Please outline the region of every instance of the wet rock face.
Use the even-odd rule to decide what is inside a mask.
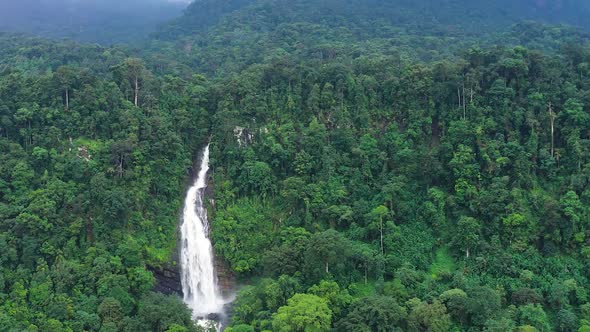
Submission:
[[[254,138],[254,136],[252,132],[247,128],[236,126],[234,129],[234,135],[236,139],[238,144],[240,147],[245,146],[251,144]]]
[[[156,267],[148,266],[148,270],[152,272],[156,280],[156,283],[153,290],[156,292],[162,293],[168,295],[177,295],[181,297],[183,296],[182,286],[181,281],[181,276],[180,265],[177,263],[179,259],[179,254],[176,250],[175,253],[169,262],[160,267]]]
[[[180,266],[174,262],[173,262],[161,267],[148,267],[148,270],[152,272],[156,280],[156,282],[153,291],[169,295],[176,295],[182,297],[183,295],[181,280],[181,275]],[[215,268],[218,279],[218,286],[223,296],[230,296],[234,291],[235,277],[223,259],[216,257],[215,260]]]
[[[218,287],[223,297],[231,297],[235,290],[234,288],[235,282],[235,277],[225,261],[222,259],[216,256],[215,261],[215,269],[217,274],[218,282]]]
[[[170,264],[159,268],[151,267],[147,267],[153,274],[156,280],[156,283],[154,287],[154,291],[168,295],[177,295],[181,297],[183,296],[181,281],[180,267],[177,265]]]

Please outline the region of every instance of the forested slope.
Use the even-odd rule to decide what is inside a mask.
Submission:
[[[543,27],[539,24],[548,21],[561,24],[586,22],[580,19],[590,10],[584,1],[574,1],[559,8],[553,3],[540,6],[537,1],[476,1],[456,0],[448,1],[372,0],[366,1],[316,0],[235,0],[227,1],[204,0],[196,1],[187,8],[184,16],[161,28],[152,44],[151,50],[155,52],[165,50],[199,70],[214,76],[225,76],[237,73],[250,65],[273,61],[287,55],[299,61],[319,63],[337,58],[344,61],[362,56],[375,58],[385,56],[402,60],[438,60],[450,58],[475,45],[492,47],[497,44],[533,46],[545,50],[555,50],[563,43],[588,39],[588,33],[568,26]]]
[[[179,299],[150,293],[155,281],[146,265],[157,266],[168,261],[176,245],[177,213],[193,156],[207,136],[207,113],[204,109],[206,81],[198,75],[188,82],[174,76],[154,77],[139,59],[129,58],[125,51],[68,43],[64,44],[4,35],[0,42],[8,47],[3,48],[0,81],[0,251],[0,320],[3,331],[163,331],[175,324],[195,330],[189,312]],[[141,84],[137,107],[134,103],[133,84],[136,76]]]
[[[583,69],[590,53],[549,57],[521,47],[495,51],[470,50],[460,61],[405,66],[360,58],[349,66],[338,63],[293,68],[280,62],[250,69],[226,84],[215,117],[215,177],[218,214],[212,228],[217,251],[244,277],[261,276],[267,278],[242,290],[236,304],[234,322],[277,331],[294,324],[301,311],[313,317],[315,310],[308,302],[331,309],[318,319],[326,326],[332,324],[342,331],[389,330],[392,326],[411,331],[483,330],[509,330],[528,324],[541,331],[576,331],[588,317],[588,302],[590,171],[590,117],[586,109],[589,84]],[[234,135],[237,127],[248,128],[239,145]],[[306,293],[306,299],[287,300],[297,293]]]
[[[237,330],[297,331],[318,323],[321,330],[401,330],[421,331],[525,329],[575,331],[588,323],[588,251],[590,119],[587,108],[588,83],[585,70],[589,59],[586,32],[565,26],[547,26],[532,22],[516,22],[523,18],[548,19],[547,10],[528,16],[527,6],[512,8],[507,2],[491,9],[478,2],[461,8],[455,1],[441,8],[433,22],[426,20],[437,4],[415,5],[382,1],[334,3],[260,1],[228,14],[217,26],[186,35],[177,41],[193,64],[222,78],[214,88],[216,110],[212,128],[216,203],[213,237],[217,251],[248,284],[237,298],[233,319]],[[495,13],[488,19],[463,20],[478,13]],[[513,15],[500,15],[501,6]]]
[[[590,328],[590,128],[590,51],[582,20],[588,10],[586,3],[571,1],[453,1],[231,0],[220,4],[206,0],[191,4],[184,16],[163,27],[144,48],[107,48],[0,35],[0,208],[0,303],[0,322],[10,331],[197,331],[186,308],[178,299],[150,293],[155,280],[146,267],[167,263],[174,251],[180,201],[194,155],[211,140],[212,235],[217,255],[226,260],[241,285],[232,311],[232,331],[586,331]],[[579,28],[541,23],[576,23]]]

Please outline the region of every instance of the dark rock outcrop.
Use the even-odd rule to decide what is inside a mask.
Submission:
[[[223,296],[227,298],[231,297],[235,290],[234,288],[235,284],[235,277],[227,264],[223,259],[216,256],[215,259],[215,270],[217,274],[218,280],[218,286],[220,291]]]
[[[168,264],[166,266],[155,268],[157,267],[147,267],[153,274],[156,280],[156,283],[153,291],[169,295],[177,295],[181,297],[183,296],[181,281],[181,277],[180,268],[178,265]]]

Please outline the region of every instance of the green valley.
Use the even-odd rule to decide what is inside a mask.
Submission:
[[[372,331],[590,331],[590,36],[586,19],[590,7],[583,1],[230,0],[196,0],[178,16],[152,28],[149,38],[115,46],[50,39],[7,32],[0,34],[0,331],[215,331],[217,321],[227,332]],[[212,244],[214,279],[232,299],[221,310],[200,312],[199,292],[186,294],[187,242],[184,223],[192,204],[199,204],[193,217]],[[107,25],[83,38],[97,42],[120,31],[118,25]],[[161,270],[174,271],[167,281],[183,291],[161,292]]]

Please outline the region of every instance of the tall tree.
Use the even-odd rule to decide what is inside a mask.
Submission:
[[[67,66],[60,66],[56,71],[55,75],[61,90],[62,90],[65,103],[65,110],[68,111],[69,109],[70,95],[70,91],[74,82],[75,78],[75,73],[72,67],[65,65]]]
[[[127,84],[131,87],[134,105],[139,107],[140,86],[144,77],[145,73],[145,69],[144,64],[142,60],[138,58],[127,58],[122,63],[118,65],[113,68],[115,74],[121,82]]]

